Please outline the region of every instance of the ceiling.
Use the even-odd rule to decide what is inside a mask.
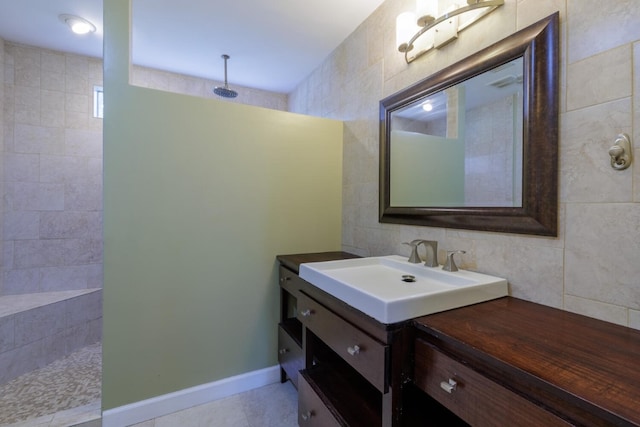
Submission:
[[[244,86],[288,94],[307,76],[361,23],[385,0],[133,0],[133,60],[134,64],[220,81],[224,80],[224,63],[220,55],[229,54],[228,77],[230,86]],[[0,0],[0,37],[7,41],[102,58],[102,0]],[[95,33],[82,36],[75,35],[57,18],[61,14],[78,15],[92,22],[98,28]]]

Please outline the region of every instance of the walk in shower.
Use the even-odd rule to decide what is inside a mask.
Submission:
[[[3,207],[0,211],[0,387],[27,373],[46,366],[91,345],[95,357],[101,339],[102,321],[102,120],[93,117],[92,97],[94,85],[102,85],[102,60],[16,44],[0,39],[0,139],[1,191]]]

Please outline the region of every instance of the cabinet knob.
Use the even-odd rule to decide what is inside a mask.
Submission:
[[[308,411],[306,412],[301,414],[301,418],[305,421],[311,420],[309,419],[314,415],[312,411]]]
[[[312,313],[313,312],[309,309],[304,309],[306,310],[303,310],[299,313],[304,317],[309,317]]]
[[[285,276],[286,277],[281,277],[280,280],[281,283],[283,283],[287,281],[291,280],[291,277]]]
[[[360,351],[360,347],[357,345],[352,346],[354,347],[349,347],[347,348],[347,352],[352,356],[358,355]]]
[[[279,354],[282,355],[283,355],[289,352],[289,350],[285,348],[283,348],[279,350]]]
[[[452,393],[456,390],[457,386],[457,382],[454,380],[450,378],[447,382],[443,381],[440,383],[440,387],[446,392],[451,394]]]

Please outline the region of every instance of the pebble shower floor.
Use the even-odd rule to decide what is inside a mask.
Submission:
[[[74,425],[73,417],[79,420],[100,416],[102,356],[101,342],[79,350],[42,368],[23,375],[0,386],[0,427],[9,426],[57,426]],[[74,413],[73,408],[81,409]],[[65,414],[59,416],[54,414]]]

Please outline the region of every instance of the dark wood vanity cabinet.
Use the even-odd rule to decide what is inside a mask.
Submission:
[[[283,381],[289,379],[297,386],[299,403],[298,420],[300,426],[425,427],[448,426],[446,427],[468,426],[438,402],[411,384],[413,328],[411,321],[384,325],[300,278],[298,274],[300,263],[325,261],[357,257],[343,252],[322,253],[278,256],[281,303],[281,316],[279,328],[279,359]]]
[[[299,390],[299,409],[298,420],[300,426],[346,426],[387,427],[405,425],[401,420],[402,385],[408,381],[407,371],[410,365],[410,322],[405,322],[389,325],[382,324],[303,280],[298,277],[299,265],[304,262],[324,261],[356,257],[346,252],[278,256],[280,263],[281,317],[279,342],[282,379],[290,378]],[[292,340],[296,342],[295,350],[289,350]]]
[[[298,309],[299,300],[302,296],[301,290],[311,285],[298,277],[299,265],[304,262],[322,261],[348,258],[356,256],[343,252],[329,252],[325,253],[292,255],[277,256],[280,263],[279,272],[280,298],[280,322],[278,326],[278,361],[281,368],[281,380],[290,379],[298,389],[298,372],[305,368],[305,356],[303,352],[303,323],[299,320]]]
[[[388,392],[388,380],[389,346],[371,337],[354,325],[344,320],[324,306],[301,292],[298,302],[299,309],[298,317],[307,330],[311,331],[320,340],[377,389],[382,393]]]
[[[281,306],[280,321],[278,328],[278,361],[281,368],[281,381],[285,381],[288,377],[298,389],[298,372],[304,368],[303,337],[303,331],[302,324],[297,318],[297,300],[299,293],[300,283],[301,279],[294,273],[284,267],[280,267],[279,277],[280,289]]]
[[[414,383],[473,426],[640,426],[640,331],[510,297],[504,298],[414,319],[416,330]],[[457,384],[450,390],[449,379]]]
[[[573,425],[504,387],[443,353],[425,341],[418,339],[415,343],[415,366],[414,381],[416,386],[428,394],[472,426],[491,426],[548,427]]]
[[[297,272],[301,263],[355,257],[341,252],[280,256],[281,321],[279,327],[279,358],[283,381],[290,378],[299,391],[299,426],[425,427],[438,426],[510,427],[545,426],[640,426],[640,331],[510,297],[506,297],[390,325],[382,324],[301,279]]]

